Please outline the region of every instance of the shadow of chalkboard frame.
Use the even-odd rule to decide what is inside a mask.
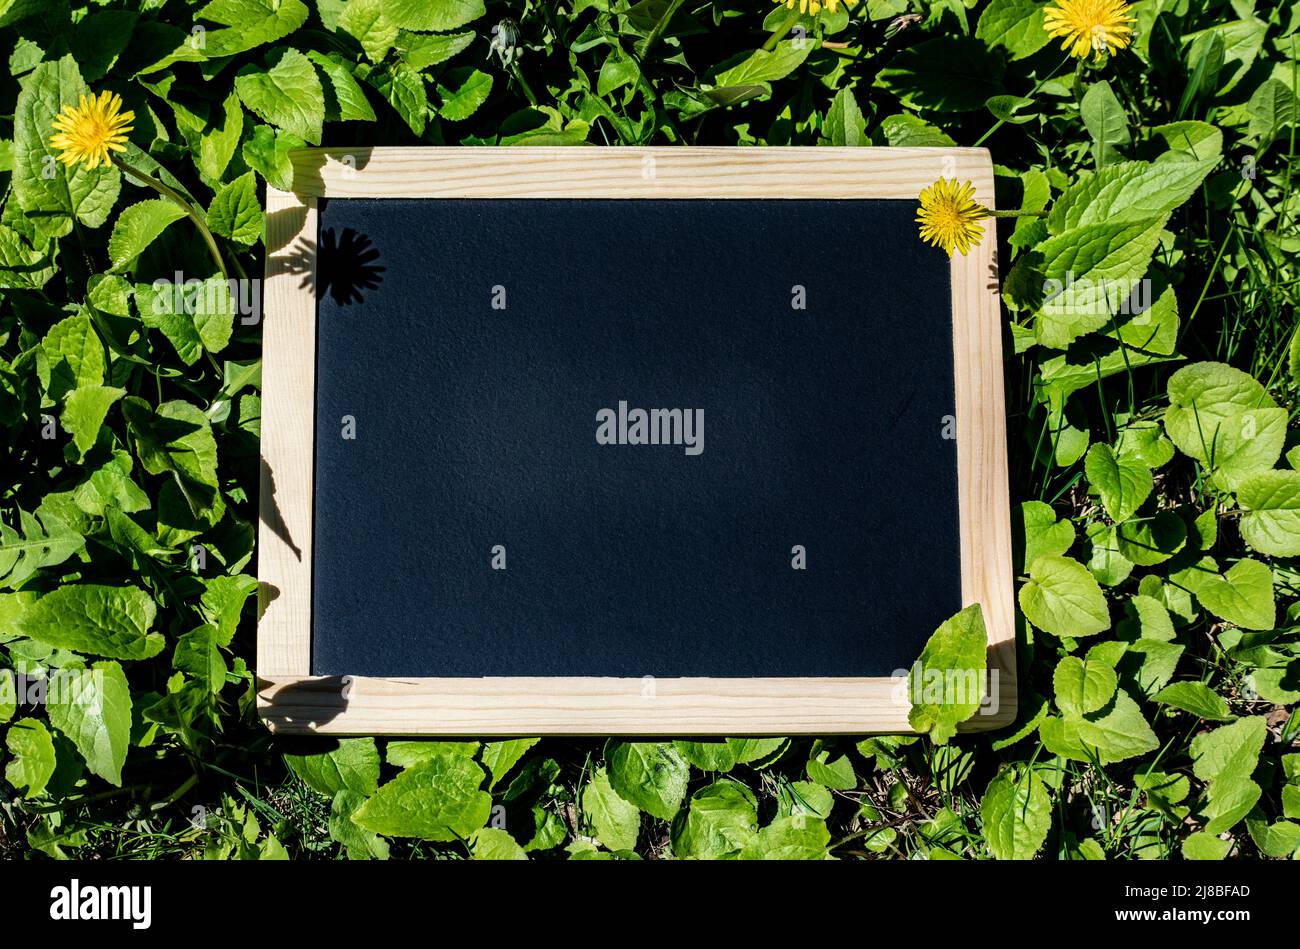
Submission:
[[[679,678],[553,677],[470,677],[392,678],[311,675],[316,336],[317,297],[329,275],[318,273],[318,203],[325,198],[488,199],[875,199],[914,202],[919,191],[940,176],[973,182],[978,202],[994,207],[993,170],[988,150],[963,148],[649,147],[561,148],[396,147],[305,149],[289,153],[294,172],[292,192],[268,188],[263,323],[263,410],[259,538],[258,707],[264,722],[276,733],[454,735],[698,735],[881,734],[910,732],[906,683],[889,677]],[[997,694],[963,729],[973,731],[1002,727],[1016,716],[1015,632],[996,240],[988,233],[977,248],[950,261],[962,604],[980,603],[988,632],[990,684]]]

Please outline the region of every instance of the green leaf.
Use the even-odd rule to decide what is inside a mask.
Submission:
[[[1228,622],[1247,629],[1270,630],[1274,628],[1276,610],[1274,601],[1272,572],[1264,563],[1250,559],[1242,559],[1233,564],[1224,574],[1205,577],[1194,592],[1203,605],[1215,615]]]
[[[637,806],[625,800],[612,788],[606,768],[597,770],[584,788],[581,800],[583,814],[590,823],[596,837],[606,848],[616,851],[634,849],[640,829],[641,817]]]
[[[1286,412],[1279,408],[1260,383],[1246,373],[1222,363],[1202,362],[1182,368],[1171,377],[1168,384],[1170,404],[1163,421],[1169,437],[1180,450],[1215,470],[1215,481],[1231,491],[1251,475],[1272,467],[1280,456],[1286,433]]]
[[[163,636],[149,631],[156,616],[157,608],[152,598],[144,591],[132,586],[112,586],[93,584],[67,584],[48,592],[26,611],[20,622],[20,630],[26,636],[54,647],[87,654],[122,659],[146,659],[158,654],[164,646]]]
[[[781,41],[770,51],[759,49],[740,63],[717,74],[713,79],[713,86],[720,88],[772,82],[786,77],[804,62],[817,44],[810,42]]]
[[[1120,555],[1138,566],[1152,566],[1167,561],[1187,545],[1187,528],[1185,522],[1175,512],[1165,510],[1150,517],[1127,521],[1117,527],[1117,533]]]
[[[1185,162],[1196,162],[1221,158],[1223,146],[1223,134],[1218,128],[1206,122],[1187,120],[1157,126],[1151,130],[1153,138],[1163,139],[1168,150],[1157,158],[1158,162],[1176,161]]]
[[[1035,53],[1049,42],[1050,38],[1043,25],[1044,5],[1031,0],[992,0],[980,16],[974,35],[991,47],[1001,46],[1008,50],[1012,61],[1022,59]]]
[[[459,121],[470,118],[487,99],[491,91],[493,83],[492,76],[476,69],[470,72],[454,91],[438,84],[437,90],[442,102],[438,109],[438,114],[451,121]]]
[[[680,813],[673,824],[671,837],[673,852],[678,858],[721,859],[735,856],[752,843],[758,830],[756,801],[750,789],[734,781],[721,781],[700,789],[690,799],[689,806]]]
[[[400,31],[395,40],[400,59],[410,69],[419,71],[448,60],[471,45],[476,37],[472,31],[453,34],[420,34]],[[395,41],[389,39],[390,45]]]
[[[1151,472],[1141,460],[1132,456],[1119,456],[1108,446],[1100,444],[1089,449],[1085,462],[1085,472],[1091,486],[1099,496],[1107,513],[1115,523],[1123,522],[1133,515],[1151,493],[1153,482]]]
[[[353,819],[360,828],[391,837],[410,837],[438,841],[466,838],[486,822],[491,810],[491,795],[479,789],[485,775],[480,766],[468,757],[443,753],[405,770],[379,788],[377,792],[354,812]]]
[[[380,759],[373,737],[339,739],[337,746],[331,750],[309,755],[285,755],[285,761],[304,782],[315,791],[332,799],[340,790],[348,790],[368,798],[377,791],[380,772]]]
[[[739,859],[752,860],[825,860],[831,837],[824,821],[812,819],[802,813],[788,817],[777,818],[756,834],[740,853]]]
[[[1216,836],[1200,831],[1191,834],[1183,840],[1181,848],[1184,859],[1191,860],[1223,860],[1234,846],[1231,840],[1223,840]]]
[[[389,21],[401,28],[425,32],[454,30],[481,17],[486,13],[483,0],[385,0],[384,6],[385,14]]]
[[[898,52],[879,74],[879,81],[910,109],[961,112],[982,109],[989,98],[1006,92],[1002,80],[1003,69],[1001,55],[991,50],[980,40],[967,36],[947,36],[922,42]],[[815,44],[804,43],[809,49]]]
[[[1099,521],[1095,521],[1087,527],[1088,539],[1092,545],[1087,567],[1100,584],[1112,587],[1124,582],[1130,575],[1135,565],[1122,554],[1120,550],[1117,528]]]
[[[502,780],[529,749],[536,745],[539,739],[535,738],[513,739],[487,743],[483,748],[481,759],[490,776],[489,790],[493,789]]]
[[[81,95],[90,95],[72,56],[67,54],[57,61],[41,62],[22,82],[14,112],[13,171],[12,190],[28,221],[41,235],[60,238],[71,230],[74,218],[87,227],[98,227],[104,223],[120,191],[121,175],[116,166],[100,166],[90,171],[82,163],[70,167],[58,161],[56,151],[49,143],[52,133],[52,123],[64,106],[78,104]]]
[[[984,698],[984,673],[986,668],[988,642],[981,608],[978,603],[967,607],[940,625],[930,637],[909,676],[909,723],[917,732],[929,733],[934,743],[943,744],[957,733],[957,725],[975,714]]]
[[[1137,702],[1123,689],[1118,689],[1108,707],[1084,717],[1047,718],[1039,726],[1040,737],[1049,752],[1079,761],[1110,764],[1147,753],[1159,747],[1159,741],[1142,714]]]
[[[1154,696],[1154,701],[1186,711],[1204,720],[1222,722],[1231,721],[1234,717],[1223,699],[1201,682],[1187,681],[1170,684]]]
[[[612,741],[606,750],[606,759],[611,785],[618,795],[643,810],[660,819],[671,820],[681,805],[689,778],[689,765],[670,743]]]
[[[1067,519],[1058,520],[1051,506],[1041,501],[1028,501],[1021,504],[1025,541],[1023,562],[1027,565],[1042,556],[1063,556],[1073,544],[1075,537],[1074,525]]]
[[[851,87],[846,86],[837,93],[826,115],[822,131],[823,140],[834,146],[860,146],[869,144],[869,139],[866,133],[866,123]]]
[[[257,198],[255,175],[251,170],[220,189],[207,210],[208,224],[213,233],[246,246],[256,243],[262,237],[263,221],[262,210]]]
[[[986,844],[997,859],[1010,860],[1029,860],[1041,849],[1051,825],[1051,801],[1046,785],[1034,770],[1012,767],[1001,772],[991,781],[981,801],[980,810]]]
[[[324,115],[324,91],[310,60],[303,54],[292,48],[286,48],[277,63],[268,70],[262,70],[250,64],[241,69],[235,80],[235,90],[244,105],[263,120],[315,145],[320,145]]]
[[[1094,161],[1098,168],[1121,159],[1116,146],[1128,145],[1131,141],[1126,114],[1107,81],[1103,80],[1089,86],[1083,97],[1080,106],[1082,120],[1093,142]]]
[[[1018,599],[1026,618],[1038,628],[1061,637],[1078,637],[1096,634],[1110,628],[1109,612],[1105,598],[1098,584],[1086,567],[1071,558],[1044,556],[1030,564],[1029,579],[1021,588]]]
[[[67,394],[62,417],[63,427],[73,435],[74,444],[82,456],[93,446],[101,429],[108,410],[112,404],[125,395],[126,390],[120,388],[91,385],[80,387]]]
[[[248,165],[263,176],[269,185],[283,191],[291,191],[293,186],[293,169],[287,153],[305,146],[305,141],[296,135],[264,125],[256,125],[249,139],[242,146],[242,157]]]
[[[376,116],[362,88],[354,77],[347,60],[337,53],[324,54],[313,50],[307,52],[308,58],[324,73],[329,81],[333,97],[331,102],[327,103],[325,121],[374,121]]]
[[[1049,231],[1054,234],[1090,224],[1143,222],[1162,217],[1187,201],[1218,162],[1218,156],[1203,161],[1160,164],[1133,161],[1112,165],[1093,173],[1085,173],[1065,190],[1054,204],[1048,218]]]
[[[16,588],[20,586],[40,568],[57,566],[84,548],[84,537],[59,518],[46,514],[33,514],[19,510],[17,531],[0,521],[0,587]],[[0,639],[5,631],[0,628]]]
[[[1246,477],[1240,484],[1236,497],[1243,513],[1239,523],[1243,539],[1258,552],[1275,557],[1300,557],[1300,472],[1284,470],[1268,470]]]
[[[478,830],[471,836],[471,851],[475,860],[527,860],[528,856],[522,847],[504,830],[484,827]]]
[[[692,766],[704,771],[715,772],[728,772],[737,764],[736,751],[732,744],[725,740],[705,742],[684,741],[680,740],[674,741],[674,745]]]
[[[376,834],[364,830],[352,821],[352,815],[367,800],[365,796],[343,788],[335,794],[332,802],[328,824],[330,837],[344,846],[350,860],[388,859],[390,850],[388,842]]]
[[[1300,824],[1282,820],[1269,824],[1261,811],[1257,810],[1246,819],[1248,832],[1258,848],[1265,856],[1276,858],[1291,858],[1300,846]]]
[[[152,474],[171,474],[175,476],[195,516],[201,516],[210,510],[217,499],[217,452],[216,445],[207,416],[194,405],[181,401],[166,401],[155,410],[141,399],[129,395],[123,402],[123,412],[134,436],[137,454],[145,470]]]
[[[12,757],[5,767],[5,777],[14,788],[25,789],[24,797],[29,798],[40,796],[55,770],[56,758],[52,737],[42,721],[32,718],[25,718],[11,724],[6,737],[6,745]]]
[[[1102,663],[1085,661],[1073,656],[1066,656],[1058,663],[1053,676],[1055,695],[1057,706],[1066,716],[1080,717],[1099,710],[1109,704],[1116,691],[1118,679],[1114,669]]]
[[[338,20],[339,29],[356,40],[367,57],[376,64],[382,61],[398,36],[398,28],[386,15],[386,0],[349,0]]]
[[[56,272],[52,259],[45,253],[32,246],[25,237],[7,226],[0,225],[0,289],[34,290],[43,287]]]
[[[1260,787],[1251,779],[1267,736],[1267,724],[1263,715],[1244,718],[1193,738],[1190,749],[1195,777],[1208,784],[1204,813],[1206,834],[1216,835],[1233,827],[1252,810],[1262,794]]]
[[[47,706],[51,724],[71,740],[86,762],[88,770],[116,786],[121,786],[121,773],[125,760],[130,736],[133,704],[125,673],[117,662],[96,662],[89,670],[79,664],[65,666],[55,674],[55,681],[67,687],[58,694],[58,701],[48,701]]]
[[[228,28],[208,31],[204,34],[201,51],[208,60],[229,57],[282,39],[302,26],[308,18],[308,7],[300,0],[213,0],[196,12],[197,18],[220,24]]]
[[[1295,94],[1287,85],[1275,78],[1270,78],[1261,83],[1252,94],[1246,108],[1249,119],[1249,134],[1265,145],[1277,138],[1284,129],[1295,125],[1299,112]]]
[[[141,201],[123,210],[116,221],[107,247],[114,270],[123,270],[133,262],[168,226],[186,216],[186,212],[175,203],[167,199],[160,198]]]
[[[103,345],[94,329],[91,319],[85,312],[79,312],[62,320],[49,329],[40,346],[49,365],[49,379],[48,394],[51,400],[58,402],[69,392],[82,386],[98,386],[104,382],[106,363]]]

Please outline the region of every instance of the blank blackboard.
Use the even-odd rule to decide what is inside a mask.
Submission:
[[[791,710],[785,726],[870,731],[890,676],[913,663],[933,629],[973,599],[991,605],[971,584],[1001,588],[998,515],[1005,514],[1005,458],[986,459],[958,448],[964,434],[997,448],[1002,436],[957,424],[973,407],[961,387],[992,385],[1001,411],[1000,367],[979,351],[998,331],[970,320],[989,308],[977,274],[916,238],[915,201],[892,197],[898,183],[774,192],[728,154],[723,178],[675,171],[676,149],[657,150],[649,185],[641,162],[639,184],[600,184],[611,158],[550,171],[567,188],[537,184],[538,164],[458,184],[434,170],[410,173],[411,152],[454,162],[474,149],[377,150],[335,171],[319,150],[294,158],[306,194],[277,196],[286,235],[268,261],[262,548],[275,556],[259,652],[267,719],[287,731],[746,731],[739,722]],[[818,149],[854,169],[857,153],[895,151]],[[972,512],[975,494],[1004,510]],[[994,617],[999,650],[1010,640]],[[278,361],[276,347],[299,347]]]

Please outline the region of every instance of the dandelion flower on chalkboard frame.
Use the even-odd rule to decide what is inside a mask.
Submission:
[[[860,0],[775,0],[778,4],[782,4],[793,11],[797,7],[800,13],[808,13],[815,15],[824,9],[830,13],[836,13],[841,1],[847,9],[852,9]]]
[[[57,134],[52,136],[48,144],[58,152],[58,159],[67,165],[82,164],[89,169],[110,164],[110,152],[124,152],[134,116],[132,111],[121,111],[122,99],[115,93],[104,91],[97,96],[81,94],[79,105],[65,105],[52,124]]]
[[[990,215],[989,211],[974,201],[974,185],[968,181],[962,184],[957,181],[940,178],[919,194],[920,205],[916,218],[922,240],[942,249],[951,257],[955,250],[963,255],[979,244],[984,230],[979,220]]]
[[[1135,20],[1128,3],[1123,0],[1055,0],[1055,5],[1044,9],[1044,28],[1051,37],[1064,37],[1061,48],[1076,58],[1085,59],[1092,52],[1098,60],[1107,53],[1113,53],[1128,46],[1133,33],[1132,24]]]

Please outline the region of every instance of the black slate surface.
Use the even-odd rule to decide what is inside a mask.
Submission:
[[[960,607],[955,441],[942,439],[943,417],[954,411],[948,260],[916,239],[912,201],[395,200],[333,199],[322,203],[320,222],[313,625],[313,673],[400,676],[883,676],[911,663],[934,628]],[[704,409],[704,451],[692,457],[679,445],[598,445],[597,412],[622,400],[631,407]],[[806,547],[807,570],[790,568],[795,544]],[[806,288],[807,310],[790,307],[795,284]],[[505,547],[506,570],[491,569],[493,546]],[[493,287],[505,287],[506,310],[492,309]],[[343,416],[355,418],[355,440],[342,439]]]

